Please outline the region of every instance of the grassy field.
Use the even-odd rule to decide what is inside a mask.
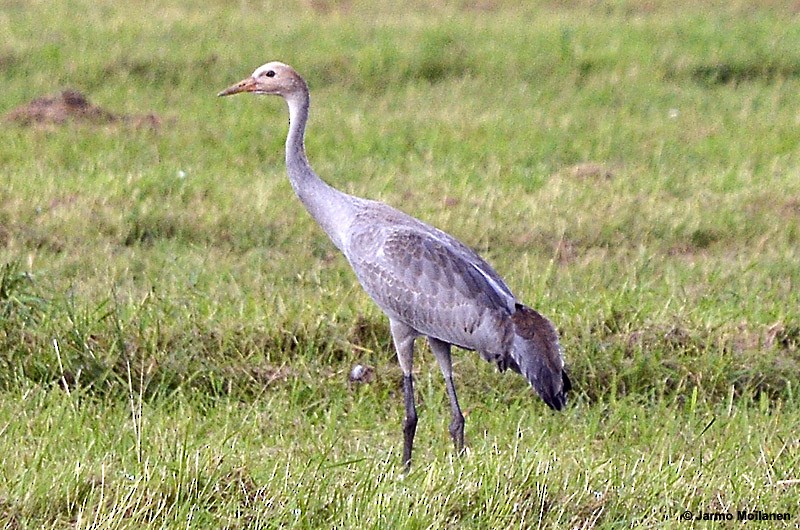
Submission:
[[[71,0],[4,3],[0,11],[0,114],[71,87],[119,119],[15,120],[7,114],[0,131],[0,520],[5,529],[194,528],[677,528],[714,526],[695,517],[741,511],[789,512],[789,522],[752,522],[759,527],[797,527],[800,516],[800,14],[797,2],[587,2],[537,2],[526,8],[505,0],[398,3],[320,0],[296,3]],[[456,459],[449,438],[447,397],[434,357],[423,347],[417,358],[419,422],[414,465],[406,476],[400,468],[402,391],[385,318],[360,289],[347,265],[294,197],[282,164],[287,111],[277,98],[215,98],[218,91],[274,58],[292,64],[308,79],[314,100],[306,145],[315,170],[336,187],[385,201],[456,235],[488,258],[522,299],[551,318],[559,329],[575,390],[565,413],[551,413],[520,377],[500,374],[473,353],[457,352],[455,363],[460,399],[465,410],[468,454]],[[372,383],[350,383],[347,375],[356,363],[375,368]]]

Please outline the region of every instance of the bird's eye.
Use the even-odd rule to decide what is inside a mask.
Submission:
[[[264,75],[267,77],[273,77],[276,75],[275,71],[271,70],[267,70],[263,75]]]

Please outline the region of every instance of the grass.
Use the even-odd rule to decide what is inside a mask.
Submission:
[[[354,394],[338,384],[320,407],[320,399],[304,399],[296,386],[292,391],[265,392],[260,402],[202,402],[198,396],[179,395],[168,401],[142,403],[135,394],[130,407],[122,400],[110,403],[35,389],[8,395],[0,414],[10,420],[3,442],[4,453],[21,456],[5,466],[11,492],[27,503],[7,506],[6,516],[17,525],[46,520],[51,526],[99,527],[176,526],[184,521],[192,527],[239,527],[296,525],[302,527],[447,526],[458,523],[476,527],[621,525],[663,526],[685,510],[795,510],[791,483],[781,477],[796,464],[797,443],[792,426],[783,421],[787,410],[766,403],[676,404],[643,405],[631,399],[572,410],[568,430],[558,416],[534,414],[522,398],[504,407],[500,418],[490,406],[471,411],[470,422],[487,430],[474,432],[469,454],[462,460],[452,457],[443,435],[448,417],[436,407],[426,408],[425,417],[440,430],[420,433],[423,461],[407,476],[401,476],[396,453],[385,441],[394,437],[381,396]],[[58,430],[59,437],[39,436],[42,430]],[[432,382],[423,376],[426,397]],[[350,428],[343,437],[343,422]]]
[[[416,2],[402,9],[392,4],[318,1],[284,4],[157,2],[143,4],[73,1],[7,5],[0,17],[0,113],[70,86],[113,113],[159,116],[158,128],[127,123],[5,124],[0,131],[0,521],[4,528],[453,528],[592,528],[701,526],[680,519],[681,513],[789,512],[797,525],[799,493],[800,283],[800,128],[800,29],[793,6],[779,2],[675,3],[608,3]],[[347,265],[294,198],[281,166],[286,113],[277,99],[215,99],[215,93],[272,58],[292,63],[311,84],[313,105],[307,145],[313,166],[329,182],[353,193],[384,200],[455,234],[487,257],[519,295],[558,324],[575,388],[567,412],[551,414],[520,378],[499,374],[473,354],[458,354],[455,365],[460,398],[466,410],[468,455],[454,459],[447,432],[447,400],[435,360],[423,347],[417,359],[420,418],[414,468],[403,476],[400,466],[401,381],[384,318],[355,282]],[[361,386],[347,381],[355,363],[375,368],[375,381]]]

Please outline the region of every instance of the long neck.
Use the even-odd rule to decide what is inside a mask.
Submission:
[[[288,177],[297,196],[312,216],[328,235],[336,246],[341,249],[346,230],[350,223],[352,216],[353,197],[337,190],[325,183],[311,168],[306,157],[304,145],[304,136],[309,110],[309,97],[306,90],[286,99],[289,111],[289,129],[286,142],[286,162]]]

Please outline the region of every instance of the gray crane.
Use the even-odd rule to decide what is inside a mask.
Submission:
[[[472,249],[446,233],[383,203],[346,194],[328,185],[311,169],[305,153],[304,138],[310,101],[307,83],[292,67],[279,62],[270,62],[259,67],[249,77],[219,93],[221,97],[244,92],[282,96],[288,104],[289,126],[285,149],[288,178],[300,201],[347,259],[364,289],[389,318],[390,329],[402,372],[405,406],[403,464],[409,467],[417,422],[412,371],[414,342],[418,336],[425,336],[444,376],[452,417],[449,429],[457,454],[464,449],[464,419],[457,398],[452,371],[451,346],[478,351],[486,361],[495,363],[500,371],[510,369],[524,376],[550,408],[560,410],[566,406],[566,394],[571,388],[555,328],[548,319],[519,301],[496,271]]]

